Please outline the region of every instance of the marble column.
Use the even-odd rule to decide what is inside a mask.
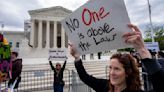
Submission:
[[[39,24],[38,33],[38,48],[41,49],[42,47],[42,20],[39,20]]]
[[[54,39],[53,48],[57,48],[57,23],[58,22],[54,21],[54,37],[53,35]]]
[[[34,37],[35,33],[34,35],[35,31],[34,33],[35,29],[35,20],[33,18],[31,21],[31,26],[30,39],[30,46],[31,44],[34,48],[35,47],[34,44]]]
[[[65,48],[65,31],[63,27],[61,25],[61,48]]]
[[[46,48],[50,48],[50,21],[46,21]]]

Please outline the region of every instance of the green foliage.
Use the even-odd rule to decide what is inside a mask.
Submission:
[[[160,50],[164,50],[164,26],[154,26],[153,30],[154,34],[154,38],[155,42],[158,42],[159,44],[159,46]],[[151,36],[151,31],[150,27],[147,26],[147,28],[145,32],[146,38],[143,40],[146,42],[151,42],[152,41]]]
[[[123,49],[119,49],[116,51],[125,51],[129,52],[134,50],[134,48],[125,48]]]
[[[150,38],[146,38],[145,37],[144,42],[152,42],[152,39]]]
[[[160,50],[164,50],[164,36],[162,37],[157,37],[156,36],[155,41],[158,42]]]

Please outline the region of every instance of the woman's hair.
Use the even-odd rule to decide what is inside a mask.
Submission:
[[[136,62],[135,62],[138,67],[142,67],[141,66],[140,60],[138,56],[133,56],[136,60]]]
[[[118,54],[113,54],[110,59],[117,59],[119,62],[120,63],[122,64],[124,69],[125,69],[125,72],[127,76],[126,78],[127,90],[130,91],[141,90],[141,83],[140,78],[139,71],[135,63],[135,59],[129,54],[125,54],[117,53]],[[110,92],[114,92],[114,88],[112,84],[110,82],[109,84],[110,88]]]

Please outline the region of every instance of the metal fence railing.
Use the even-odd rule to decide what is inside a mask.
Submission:
[[[81,81],[78,75],[75,71],[72,70],[72,81],[71,90],[72,88],[71,92],[96,92],[94,91],[89,87]]]
[[[94,90],[82,82],[79,77],[77,73],[78,72],[76,72],[72,70],[72,83],[71,88],[72,88],[71,92],[96,92]],[[102,76],[98,78],[106,79],[106,76]]]
[[[22,71],[21,76],[21,81],[17,90],[16,88],[15,91],[20,92],[29,92],[34,91],[49,90],[53,90],[53,76],[54,72],[51,70],[30,70],[26,71]],[[70,71],[66,69],[65,68],[63,79],[65,82],[65,86],[69,88],[70,88]],[[9,82],[7,81],[2,83],[1,84],[1,90],[2,90],[8,87],[7,83]]]
[[[25,91],[23,90],[29,91],[29,90],[33,91],[38,90],[45,90],[52,89],[53,79],[53,71],[49,70],[33,70],[31,71],[23,71],[21,75],[22,79],[18,89],[20,91]]]
[[[38,91],[49,90],[53,90],[53,73],[55,73],[51,70],[25,70],[27,71],[22,71],[21,76],[21,81],[19,85],[18,89],[15,90],[18,92],[27,92]],[[73,70],[71,70],[65,69],[63,79],[65,82],[65,84],[64,89],[68,89],[63,92],[95,92],[94,90],[83,83],[80,79],[77,73]],[[148,91],[153,90],[151,83],[149,79],[149,77],[146,72],[142,72],[140,73],[142,78],[141,79],[144,83],[144,87],[143,87],[145,91]],[[108,70],[109,70],[108,66],[106,66],[105,71],[106,75],[105,76],[101,76],[101,78],[105,79],[109,79],[109,74]],[[1,83],[0,84],[1,89],[3,89],[7,88],[8,84],[7,86],[8,81]],[[3,91],[0,90],[0,91],[1,92]],[[102,75],[101,73],[100,75]]]

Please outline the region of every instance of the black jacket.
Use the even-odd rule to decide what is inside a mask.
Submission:
[[[142,64],[146,71],[151,77],[151,81],[155,92],[164,92],[164,88],[163,83],[164,85],[164,69],[163,71],[162,67],[158,61],[159,60],[153,59],[143,59],[142,62]],[[163,61],[164,63],[164,60]]]
[[[22,59],[17,59],[13,61],[12,62],[12,77],[9,81],[8,83],[8,87],[10,87],[10,85],[11,85],[15,82],[16,78],[18,78],[16,83],[14,89],[17,88],[18,88],[18,86],[21,80],[22,64]]]
[[[82,62],[81,58],[79,61],[75,61],[75,66],[79,76],[82,81],[87,85],[92,88],[97,92],[109,92],[109,88],[110,90],[109,85],[109,80],[105,79],[99,79],[94,77],[90,75],[86,72],[82,63]],[[121,92],[130,92],[128,91],[127,90],[127,89],[126,89]],[[137,90],[139,91],[133,91],[136,92],[144,92],[141,90]]]
[[[14,80],[21,75],[22,69],[22,59],[17,59],[13,61],[12,62],[12,79],[14,79]]]
[[[54,67],[51,61],[49,61],[49,63],[51,67],[51,68],[54,72],[54,84],[56,85],[60,84],[64,85],[63,81],[64,83],[63,78],[63,74],[66,64],[66,60],[64,63],[60,71],[59,72],[58,76],[56,70]]]

